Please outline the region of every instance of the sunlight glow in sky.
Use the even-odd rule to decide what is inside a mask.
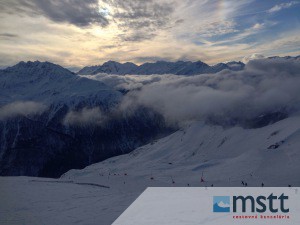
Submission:
[[[300,0],[291,1],[277,0],[239,0],[141,0],[53,0],[0,0],[0,67],[11,65],[21,61],[33,60],[50,61],[68,67],[79,67],[100,64],[106,61],[111,60],[122,62],[130,61],[138,64],[160,60],[174,61],[179,60],[200,60],[210,64],[232,60],[240,60],[245,56],[257,53],[267,56],[280,55],[300,55]]]

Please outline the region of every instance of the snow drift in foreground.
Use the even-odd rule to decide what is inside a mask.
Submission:
[[[293,59],[274,58],[274,59],[251,60],[242,71],[233,71],[227,70],[214,74],[204,74],[192,77],[172,75],[152,75],[148,76],[132,75],[121,76],[117,75],[100,74],[93,76],[84,76],[91,79],[95,79],[101,81],[107,85],[118,90],[125,90],[129,91],[123,99],[119,110],[124,111],[129,111],[139,106],[144,106],[153,109],[163,115],[170,123],[195,120],[211,120],[216,121],[220,124],[234,125],[237,124],[242,125],[246,121],[250,121],[255,119],[262,115],[277,113],[283,114],[280,119],[299,110],[300,106],[300,61]]]
[[[0,216],[0,223],[9,224],[97,224],[110,225],[147,187],[156,186],[182,186],[187,187],[212,186],[242,186],[241,182],[247,182],[248,186],[261,186],[262,182],[266,186],[280,186],[285,187],[289,185],[300,186],[300,116],[298,115],[258,129],[244,129],[240,127],[224,128],[220,126],[206,125],[202,122],[194,122],[169,136],[139,148],[129,154],[111,158],[105,161],[89,166],[82,170],[72,170],[63,175],[60,179],[48,179],[21,177],[0,177]],[[205,182],[200,182],[202,177]]]

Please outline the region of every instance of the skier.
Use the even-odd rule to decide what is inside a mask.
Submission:
[[[246,182],[245,184],[246,188],[248,184]]]
[[[201,179],[201,183],[204,182],[205,182],[203,177],[204,173],[202,171]]]
[[[261,186],[264,187],[264,183],[262,183]]]
[[[243,180],[241,183],[243,186],[245,185]]]

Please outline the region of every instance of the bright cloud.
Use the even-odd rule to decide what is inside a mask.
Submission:
[[[290,2],[284,3],[273,6],[272,8],[267,11],[271,13],[272,13],[280,11],[280,10],[289,8],[297,4],[298,4],[300,3],[296,1],[292,1]]]

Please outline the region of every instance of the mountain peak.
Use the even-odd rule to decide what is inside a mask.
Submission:
[[[6,68],[4,71],[16,74],[23,75],[49,75],[54,74],[58,76],[63,75],[73,75],[75,74],[59,65],[51,63],[46,61],[47,62],[33,61],[35,62],[30,61],[26,62],[22,61],[11,67]]]
[[[121,65],[121,63],[114,61],[110,60],[104,63],[103,64],[102,66],[107,65]]]

